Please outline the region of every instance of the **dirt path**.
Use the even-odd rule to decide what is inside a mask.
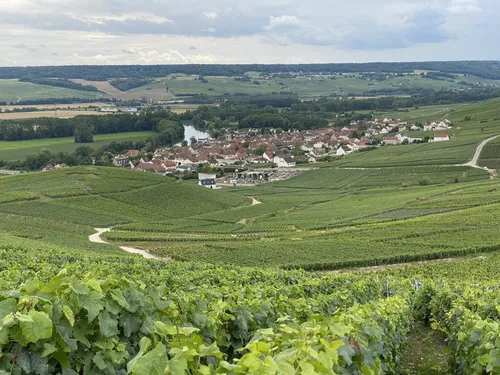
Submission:
[[[485,145],[494,139],[500,137],[500,135],[498,135],[489,138],[481,142],[476,149],[475,153],[472,159],[472,160],[465,164],[463,165],[468,166],[469,166],[477,168],[480,168],[477,164],[483,149]]]
[[[127,246],[119,246],[121,250],[122,250],[128,253],[140,255],[147,259],[163,259],[165,258],[158,257],[152,254],[147,251]],[[101,238],[102,234],[111,230],[111,228],[95,228],[96,233],[89,236],[89,241],[95,243],[107,244],[107,242]]]
[[[253,206],[254,205],[263,204],[261,203],[263,202],[259,201],[253,197],[251,197],[252,201],[251,205]]]
[[[408,344],[402,354],[403,366],[402,375],[445,375],[453,372],[450,366],[450,360],[452,356],[451,350],[446,343],[446,336],[442,333],[425,326],[422,322],[418,322],[409,335]]]

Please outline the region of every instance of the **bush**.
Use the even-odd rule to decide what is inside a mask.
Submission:
[[[430,180],[427,178],[423,178],[419,180],[419,185],[422,186],[426,186],[430,184]]]

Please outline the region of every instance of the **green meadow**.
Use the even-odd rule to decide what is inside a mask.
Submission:
[[[16,79],[4,80],[6,79],[0,79],[0,101],[15,103],[22,100],[33,100],[50,98],[52,99],[75,98],[87,98],[91,99],[100,97],[103,94],[96,92],[89,92],[45,85],[34,84],[25,82],[20,82]]]
[[[43,149],[49,149],[53,152],[74,152],[79,147],[83,145],[87,145],[96,149],[103,145],[108,144],[113,141],[121,142],[126,141],[134,141],[146,139],[148,137],[154,135],[154,132],[143,131],[145,132],[137,132],[95,135],[93,143],[87,144],[74,143],[74,137],[18,141],[0,141],[0,160],[21,160],[28,156],[39,152]]]

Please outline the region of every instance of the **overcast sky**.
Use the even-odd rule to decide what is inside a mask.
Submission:
[[[298,63],[443,60],[500,59],[498,44],[500,29],[498,25],[500,0],[202,0],[0,0],[0,66],[34,65],[108,64],[233,63]]]

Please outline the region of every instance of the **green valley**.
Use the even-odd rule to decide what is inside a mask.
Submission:
[[[500,220],[500,186],[497,171],[500,160],[500,99],[463,103],[355,111],[296,110],[237,103],[190,113],[207,127],[224,122],[234,131],[220,134],[220,139],[235,137],[218,148],[194,138],[171,155],[149,143],[146,150],[104,151],[109,166],[96,165],[88,149],[81,165],[0,176],[0,375],[96,375],[231,375],[246,374],[375,375],[500,374]],[[204,93],[208,96],[250,88],[254,94],[284,88],[304,96],[341,92],[339,80],[361,93],[375,85],[405,86],[410,79],[425,85],[442,85],[444,81],[416,76],[396,75],[377,81],[357,73],[335,79],[275,77],[267,79],[258,72],[248,73],[257,83],[204,74],[202,79],[170,72],[150,81],[141,76],[114,82],[119,88],[142,91],[145,81],[151,89],[160,91],[164,77],[172,94]],[[228,166],[224,161],[265,141],[284,158],[308,148],[319,153],[331,145],[360,144],[365,136],[342,129],[354,125],[361,134],[363,124],[351,124],[357,115],[369,118],[375,128],[396,122],[398,135],[435,140],[411,144],[367,143],[364,148],[300,164],[272,167],[265,148],[248,156],[264,162],[248,172],[284,173],[285,177],[269,182],[215,184],[215,179],[242,173],[243,157]],[[182,131],[181,119],[166,111],[127,116],[132,130],[147,116],[149,131],[94,135],[96,143],[144,139],[154,134],[173,145],[175,127]],[[0,159],[17,159],[46,147],[56,152],[76,150],[73,138],[28,138],[40,130],[35,123],[24,122],[23,141],[0,141]],[[439,142],[438,131],[410,126],[446,119],[453,125],[440,131],[451,137]],[[324,141],[316,142],[319,126],[300,127],[311,118],[334,129]],[[237,128],[247,116],[256,116],[253,137]],[[271,127],[258,125],[278,118],[289,127],[270,134]],[[304,145],[275,145],[298,134],[304,134]],[[166,168],[178,169],[187,158],[190,163],[185,172],[167,175]],[[227,115],[227,119],[201,115],[212,110]],[[15,122],[10,122],[10,136],[22,126]],[[206,151],[191,163],[196,148]],[[223,165],[219,168],[210,167],[209,159]],[[372,135],[385,140],[389,132]],[[459,76],[468,84],[476,78]],[[86,117],[81,124],[93,130]],[[47,125],[46,134],[56,134]],[[102,126],[96,115],[94,126]]]

